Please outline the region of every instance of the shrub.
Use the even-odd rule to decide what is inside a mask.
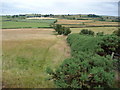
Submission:
[[[58,25],[53,25],[53,29],[54,28],[56,32],[58,32],[59,35],[63,34],[64,35],[68,35],[70,32],[71,34],[71,32],[70,28],[66,27],[62,27],[62,25],[56,24]]]
[[[86,29],[84,29],[80,31],[80,34],[85,34],[90,35],[94,35],[94,32],[90,30]]]
[[[56,24],[58,25],[54,25],[53,28],[54,28],[56,32],[58,32],[62,29],[62,25]]]
[[[101,43],[100,41],[98,45],[101,47],[103,53],[105,54],[103,55],[111,55],[113,51],[116,55],[117,54],[120,55],[120,38],[114,35],[106,35],[101,39]]]
[[[56,23],[58,21],[56,20],[53,22]]]
[[[113,62],[109,57],[107,58],[101,57],[97,55],[93,55],[87,54],[83,52],[79,53],[79,58],[71,58],[64,60],[64,61],[61,66],[54,71],[50,70],[49,69],[49,73],[57,86],[61,88],[87,88],[104,87],[111,87],[113,84],[114,74],[112,70],[113,68]]]
[[[71,32],[70,28],[66,27],[63,27],[63,35],[67,35],[71,33]]]
[[[120,27],[118,30],[113,32],[115,35],[120,36]]]
[[[71,53],[72,57],[67,59],[63,61],[63,63],[54,71],[50,69],[46,69],[50,76],[51,74],[51,79],[53,79],[56,86],[63,88],[87,88],[108,87],[113,87],[115,75],[114,71],[116,62],[117,61],[113,58],[111,58],[111,53],[108,53],[109,51],[114,52],[118,51],[116,50],[120,50],[120,47],[117,45],[120,45],[120,41],[117,36],[113,35],[107,35],[100,37],[95,37],[88,35],[88,36],[76,34],[70,34],[67,39],[67,41],[69,44],[71,49]],[[102,56],[95,52],[97,51],[101,51],[108,54]],[[107,48],[104,48],[105,47]]]
[[[112,59],[117,59],[117,63],[116,66],[119,72],[120,70],[120,66],[119,68],[120,64],[120,37],[119,37],[115,35],[106,35],[102,37],[101,42],[98,43],[98,44],[100,48],[97,49],[97,54],[101,55],[102,56],[111,55],[111,59],[114,58]]]

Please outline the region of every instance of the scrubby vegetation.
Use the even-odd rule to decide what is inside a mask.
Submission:
[[[114,35],[115,34],[118,36],[120,36],[120,28],[116,31],[114,31]]]
[[[116,70],[117,59],[118,60],[119,60],[120,50],[119,52],[120,44],[119,46],[120,39],[118,36],[114,35],[106,35],[98,36],[94,37],[90,35],[72,34],[70,34],[67,39],[67,41],[69,44],[71,48],[71,58],[65,59],[63,63],[60,66],[60,67],[55,70],[51,70],[50,68],[47,68],[47,72],[51,75],[51,79],[53,79],[57,87],[66,88],[107,88],[114,87],[115,81],[115,74],[114,70]],[[88,31],[87,29],[86,31]]]
[[[90,30],[86,29],[84,29],[80,31],[80,34],[85,34],[90,35],[94,35],[94,32]]]
[[[70,28],[66,27],[62,27],[62,25],[56,24],[58,25],[54,25],[53,27],[58,34],[60,35],[64,34],[62,35],[67,35],[71,33],[71,32]]]

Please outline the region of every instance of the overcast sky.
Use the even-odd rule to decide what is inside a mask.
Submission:
[[[93,14],[104,15],[117,16],[118,14],[118,1],[120,0],[3,0],[1,1],[2,3],[2,13],[0,13],[6,15],[13,14],[11,15],[16,14],[28,14],[32,13],[47,14]]]

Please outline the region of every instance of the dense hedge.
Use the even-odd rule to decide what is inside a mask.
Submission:
[[[115,54],[118,54],[118,49],[120,48],[119,44],[120,40],[118,36],[112,35],[97,36],[95,37],[89,35],[71,34],[70,34],[67,39],[67,41],[69,44],[71,48],[71,58],[66,59],[58,68],[54,71],[49,68],[47,68],[47,71],[51,77],[54,81],[57,86],[57,87],[66,88],[92,88],[109,87],[113,87],[114,83],[115,75],[114,70],[116,69],[115,67],[116,59],[119,59],[119,56],[115,56]],[[111,56],[112,52],[114,52],[113,56],[112,54]],[[109,50],[111,53],[108,53]],[[100,54],[103,53],[103,55]]]

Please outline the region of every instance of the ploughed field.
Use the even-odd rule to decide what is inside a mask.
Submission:
[[[52,81],[47,80],[48,75],[45,70],[46,70],[47,67],[50,67],[54,69],[59,66],[64,59],[70,56],[70,50],[66,42],[66,37],[64,36],[54,35],[55,33],[53,29],[4,29],[2,30],[3,36],[3,78],[3,87],[10,88],[54,88],[55,86]]]

